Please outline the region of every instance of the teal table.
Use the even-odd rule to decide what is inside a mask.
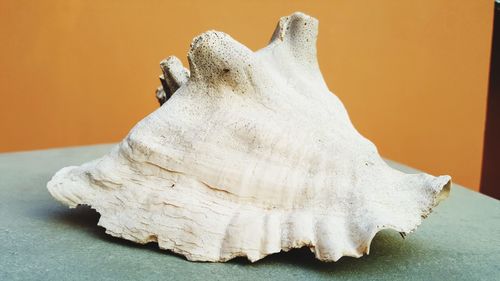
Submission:
[[[160,249],[154,244],[138,245],[106,235],[103,229],[96,226],[99,216],[96,212],[86,207],[68,209],[52,199],[46,189],[46,183],[56,171],[64,166],[78,164],[101,156],[109,150],[110,145],[84,147],[27,152],[0,154],[0,280],[214,280],[426,280],[500,280],[500,202],[455,184],[450,195],[416,231],[403,239],[397,232],[389,231],[379,232],[372,244],[370,255],[358,259],[345,257],[335,263],[323,263],[316,260],[308,250],[302,249],[276,254],[252,264],[243,259],[238,259],[225,263],[199,263],[187,261],[182,257]],[[411,172],[416,171],[394,163],[389,163],[399,169]]]

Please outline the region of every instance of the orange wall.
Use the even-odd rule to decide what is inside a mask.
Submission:
[[[191,38],[209,29],[225,31],[252,49],[263,47],[268,41],[279,17],[300,10],[320,19],[319,60],[326,80],[330,87],[344,102],[357,128],[377,144],[382,155],[435,174],[450,173],[456,182],[478,189],[479,185],[492,22],[493,0],[451,1],[447,0],[407,1],[385,0],[371,1],[68,1],[0,1],[0,133],[0,152],[119,141],[135,123],[158,106],[154,97],[154,90],[158,84],[159,60],[173,54],[185,60]]]

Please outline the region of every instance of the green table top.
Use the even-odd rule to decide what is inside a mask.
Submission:
[[[110,144],[84,147],[0,154],[0,280],[226,280],[294,280],[298,279],[317,280],[323,279],[354,280],[500,280],[500,202],[455,184],[448,199],[440,204],[416,231],[404,239],[395,231],[381,231],[372,242],[370,255],[358,259],[345,257],[335,263],[318,262],[306,248],[272,255],[252,264],[244,259],[238,259],[225,263],[210,263],[190,262],[181,257],[164,250],[159,250],[155,244],[139,245],[106,235],[103,229],[96,225],[99,215],[85,206],[70,210],[52,199],[46,189],[46,183],[56,171],[64,166],[78,164],[94,159],[106,153],[111,148]],[[390,162],[397,168],[411,173],[415,170]]]

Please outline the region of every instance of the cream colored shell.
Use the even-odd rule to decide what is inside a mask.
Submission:
[[[103,226],[108,234],[140,243],[157,241],[160,247],[183,255],[190,260],[220,262],[244,255],[253,262],[273,253],[306,246],[322,261],[335,261],[344,256],[360,257],[369,250],[371,240],[381,229],[393,229],[402,233],[412,232],[439,201],[447,196],[451,184],[449,176],[436,177],[426,174],[406,174],[391,168],[381,159],[374,144],[359,134],[353,126],[341,101],[329,91],[319,69],[316,56],[317,20],[299,12],[281,19],[268,46],[255,53],[222,32],[209,31],[195,38],[188,53],[190,73],[173,57],[164,62],[164,79],[170,79],[168,91],[176,91],[163,105],[137,124],[123,141],[106,156],[80,166],[66,167],[59,171],[48,184],[49,191],[59,201],[71,207],[81,204],[89,205],[101,214],[99,225]]]

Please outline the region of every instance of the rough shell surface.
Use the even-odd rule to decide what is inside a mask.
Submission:
[[[344,256],[360,257],[369,250],[371,240],[381,229],[392,229],[407,234],[416,228],[438,202],[447,196],[451,184],[449,176],[436,177],[426,174],[406,174],[391,168],[381,159],[374,144],[359,134],[353,126],[341,101],[329,91],[320,72],[316,56],[317,20],[301,13],[296,13],[280,20],[268,46],[255,53],[222,32],[208,31],[195,38],[188,55],[190,72],[174,57],[162,63],[162,86],[157,94],[164,104],[136,125],[124,140],[106,156],[83,165],[62,168],[48,184],[48,190],[58,200],[72,208],[80,204],[89,205],[101,214],[99,224],[111,235],[139,243],[158,242],[159,247],[184,255],[188,260],[207,261],[225,261],[241,255],[254,262],[270,254],[308,246],[319,260],[335,261]]]

